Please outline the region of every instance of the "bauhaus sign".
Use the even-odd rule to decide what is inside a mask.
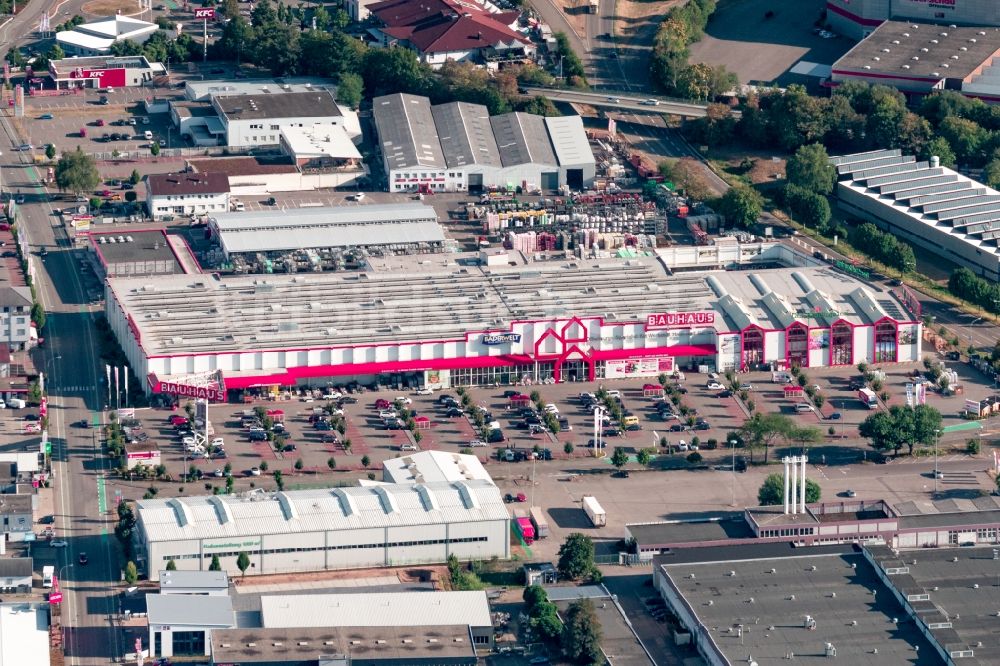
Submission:
[[[221,401],[226,401],[226,393],[224,389],[212,386],[198,386],[166,382],[159,383],[159,392],[188,397],[199,398],[210,400]]]
[[[659,313],[647,315],[646,325],[646,329],[661,329],[696,326],[708,326],[714,324],[715,318],[715,313],[711,311],[704,312],[691,312]]]

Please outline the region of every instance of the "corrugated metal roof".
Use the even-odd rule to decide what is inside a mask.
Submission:
[[[437,222],[437,215],[432,207],[420,204],[381,204],[352,207],[331,207],[296,209],[293,217],[286,211],[266,211],[216,214],[211,220],[219,233],[221,246],[229,253],[290,250],[304,248],[346,247],[382,244],[439,243],[445,240],[444,231]]]
[[[595,164],[595,159],[585,132],[581,116],[565,116],[544,118],[559,166],[575,166],[583,164]]]
[[[466,455],[443,451],[427,451],[389,459],[383,462],[384,473],[388,480],[394,483],[436,483],[478,479],[492,482],[491,478],[477,457],[473,455]]]
[[[258,493],[241,496],[205,496],[165,499],[140,500],[137,504],[137,518],[148,541],[154,542],[201,538],[228,538],[269,534],[292,534],[302,532],[408,526],[454,522],[478,522],[510,519],[500,492],[490,481],[472,480],[450,484],[397,485],[362,488],[358,487],[293,491],[269,495]],[[426,492],[434,497],[431,509],[423,502]]]
[[[228,595],[218,596],[199,595],[195,603],[189,595],[147,594],[146,598],[148,622],[152,624],[163,625],[218,627],[235,628],[235,617],[231,599]]]
[[[526,164],[556,165],[557,161],[550,142],[544,119],[540,116],[519,112],[513,112],[492,117],[491,122],[501,158],[504,167]]]
[[[373,98],[373,113],[383,154],[390,169],[413,168],[417,167],[439,169],[446,169],[446,161],[439,140],[429,98],[401,93]]]
[[[384,593],[283,595],[267,595],[260,597],[264,628],[340,626],[370,627],[411,625],[415,623],[431,626],[462,626],[485,627],[492,626],[489,604],[485,591],[423,591],[419,592]]]
[[[458,168],[472,164],[500,167],[501,161],[498,147],[492,131],[488,109],[484,105],[461,102],[453,102],[432,107],[432,111],[439,139],[449,168]]]

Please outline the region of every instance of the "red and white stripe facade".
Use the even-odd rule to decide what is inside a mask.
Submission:
[[[108,318],[134,369],[148,377],[148,391],[161,392],[163,382],[182,382],[187,375],[221,370],[227,390],[263,386],[323,385],[326,381],[391,373],[424,373],[423,382],[434,387],[463,383],[451,380],[456,371],[480,368],[520,367],[517,377],[590,380],[651,376],[704,365],[721,369],[851,366],[863,361],[884,363],[917,361],[920,356],[920,322],[883,316],[862,323],[857,316],[829,316],[828,312],[816,313],[817,319],[795,315],[780,329],[764,323],[728,294],[716,302],[714,310],[698,313],[652,313],[641,321],[607,321],[599,317],[562,317],[545,320],[515,321],[508,328],[472,330],[459,337],[428,340],[402,340],[390,343],[339,345],[199,353],[146,354],[138,327],[130,323],[130,316],[111,298],[107,304]]]

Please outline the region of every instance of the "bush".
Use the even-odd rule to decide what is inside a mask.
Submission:
[[[687,462],[693,464],[697,464],[702,462],[703,456],[698,452],[696,451],[689,454],[686,458]]]
[[[969,439],[966,444],[966,452],[971,455],[977,455],[980,453],[981,447],[980,443],[978,439]]]

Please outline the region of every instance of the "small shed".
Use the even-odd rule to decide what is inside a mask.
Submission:
[[[266,415],[272,419],[275,423],[282,423],[285,416],[285,412],[280,409],[266,409]]]
[[[418,416],[414,418],[415,428],[421,430],[425,430],[431,428],[432,424],[431,420],[425,416]]]
[[[658,384],[645,384],[643,387],[643,396],[646,398],[658,398],[663,397],[664,393],[663,387]]]
[[[531,405],[531,399],[529,395],[523,394],[517,394],[509,397],[509,404],[511,408],[523,408]]]
[[[803,398],[805,392],[803,387],[795,385],[787,385],[783,387],[784,395],[786,399],[798,400]]]
[[[528,563],[524,565],[525,579],[525,584],[528,588],[533,585],[540,585],[553,584],[558,581],[558,573],[556,568],[551,562],[539,562],[537,563]]]

